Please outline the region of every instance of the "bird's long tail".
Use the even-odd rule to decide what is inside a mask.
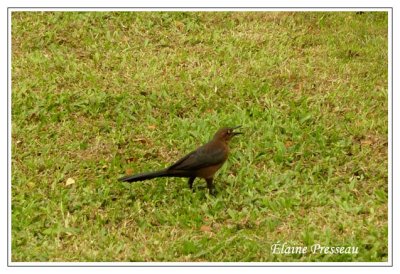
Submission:
[[[129,175],[119,178],[118,181],[129,182],[133,182],[146,180],[151,179],[158,177],[162,177],[169,176],[166,174],[168,174],[167,170],[161,170],[159,171],[142,173],[133,175]]]
[[[127,182],[134,182],[146,180],[155,178],[160,177],[189,177],[184,173],[186,172],[181,172],[173,171],[166,169],[163,170],[143,173],[133,175],[129,175],[119,178],[118,181]]]

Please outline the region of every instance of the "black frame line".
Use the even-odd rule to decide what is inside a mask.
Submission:
[[[266,268],[270,267],[274,268],[281,267],[376,267],[393,267],[393,177],[393,42],[393,6],[385,7],[7,7],[7,267],[140,267],[209,267],[258,267]],[[231,262],[220,262],[228,265],[197,265],[189,264],[172,265],[174,264],[162,265],[157,264],[151,265],[147,264],[139,265],[96,265],[97,262],[92,265],[88,265],[87,262],[71,262],[77,265],[67,265],[62,263],[54,262],[54,265],[35,265],[29,261],[27,265],[14,265],[10,264],[11,249],[9,253],[11,236],[9,235],[11,222],[9,223],[10,214],[9,209],[11,210],[9,185],[11,191],[11,172],[9,172],[11,163],[9,160],[11,155],[10,146],[11,146],[10,129],[10,116],[11,108],[10,104],[11,88],[9,88],[11,82],[9,69],[11,64],[11,40],[10,42],[11,31],[10,27],[11,13],[13,9],[22,10],[26,9],[39,11],[44,10],[59,9],[64,11],[73,10],[81,10],[90,9],[90,12],[96,12],[92,10],[122,10],[127,9],[160,11],[167,10],[198,10],[205,11],[218,9],[219,10],[233,11],[237,10],[246,11],[259,9],[267,13],[266,9],[271,10],[283,10],[292,9],[297,12],[315,10],[324,10],[328,9],[333,10],[342,11],[347,9],[368,10],[374,11],[379,9],[386,10],[391,19],[391,29],[389,34],[391,39],[391,62],[389,67],[391,76],[390,91],[391,102],[389,111],[391,115],[391,144],[390,142],[391,154],[387,156],[391,160],[388,166],[388,170],[391,166],[390,178],[391,183],[389,186],[391,193],[391,208],[387,207],[390,211],[391,221],[391,239],[389,240],[391,244],[390,265],[349,265],[345,262],[338,262],[344,265],[304,265],[304,263],[300,263],[285,265],[285,262],[276,263],[278,265],[243,265],[228,264]],[[382,263],[380,262],[363,262],[366,263]],[[133,262],[124,262],[124,264],[129,264]],[[266,263],[273,263],[275,262],[263,262]],[[361,262],[352,262],[355,263],[363,263]],[[53,262],[46,262],[52,264]]]

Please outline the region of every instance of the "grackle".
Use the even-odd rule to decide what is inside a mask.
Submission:
[[[193,187],[193,183],[196,177],[203,178],[206,180],[209,191],[212,195],[214,192],[213,179],[214,175],[221,167],[227,159],[229,151],[228,143],[234,135],[243,134],[240,132],[235,132],[233,131],[241,126],[236,127],[227,127],[219,129],[211,141],[205,144],[182,158],[172,165],[165,169],[158,171],[142,173],[134,175],[129,175],[118,179],[119,181],[128,182],[133,182],[156,178],[159,177],[184,177],[189,178],[188,183],[191,189]]]

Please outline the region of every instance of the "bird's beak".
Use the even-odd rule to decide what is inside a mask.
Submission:
[[[236,136],[237,135],[244,134],[241,132],[232,132],[232,136]],[[233,130],[242,127],[240,126],[235,126],[237,127],[232,127],[231,130]]]

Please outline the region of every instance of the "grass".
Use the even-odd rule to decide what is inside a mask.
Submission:
[[[377,12],[207,12],[12,12],[12,261],[300,261],[358,261],[379,262],[388,260],[388,61],[387,12]],[[220,126],[243,125],[244,134],[232,141],[230,158],[216,177],[217,197],[208,195],[204,181],[196,180],[194,194],[189,190],[185,178],[165,178],[132,184],[117,182],[117,178],[125,174],[163,168],[209,139]],[[271,245],[278,242],[294,245],[358,246],[359,254],[272,254]],[[70,177],[74,180],[72,184],[65,184]]]

